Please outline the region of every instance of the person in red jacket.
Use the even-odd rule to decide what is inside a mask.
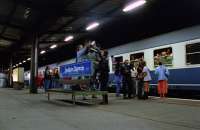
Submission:
[[[38,88],[42,88],[43,84],[42,81],[43,83],[43,76],[41,72],[40,71],[36,80],[36,83]]]

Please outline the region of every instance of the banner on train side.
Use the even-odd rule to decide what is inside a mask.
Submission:
[[[90,61],[85,61],[83,62],[77,63],[64,65],[60,67],[60,73],[61,77],[72,77],[87,76],[91,76],[92,74],[92,70],[93,72],[92,67],[92,62]]]

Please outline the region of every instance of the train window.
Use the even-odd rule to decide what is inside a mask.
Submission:
[[[142,51],[141,53],[137,53],[133,54],[130,55],[130,61],[131,65],[132,65],[137,68],[138,64],[139,66],[139,61],[142,60],[144,60],[144,54]]]
[[[118,62],[123,63],[123,57],[121,56],[117,57],[114,58],[115,63]]]
[[[139,61],[141,58],[143,61],[144,57],[144,53],[142,52],[143,53],[139,53],[131,54],[130,57],[130,61],[133,62]]]
[[[159,62],[163,62],[162,63],[167,66],[172,66],[173,64],[172,65],[173,61],[173,55],[172,48],[170,47],[166,48],[165,48],[154,50],[154,65],[155,67],[158,66]]]
[[[200,43],[193,43],[195,44],[190,44],[186,45],[186,61],[188,65],[193,64],[200,64],[200,60],[196,60],[199,59],[200,59]]]
[[[122,63],[123,63],[123,57],[121,56],[117,56],[119,57],[113,57],[112,62],[112,70],[115,71],[115,66],[117,62]]]

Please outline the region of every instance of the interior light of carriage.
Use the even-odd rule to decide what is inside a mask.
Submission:
[[[94,23],[89,24],[86,28],[87,31],[92,30],[96,28],[100,25],[98,22],[94,22]]]
[[[20,65],[23,63],[19,62],[19,66]]]
[[[67,36],[64,40],[66,42],[67,42],[74,39],[74,36],[70,35],[71,36]]]
[[[46,53],[46,51],[44,50],[39,53],[42,54]]]
[[[30,58],[26,59],[29,61],[32,59]]]
[[[57,45],[55,44],[51,46],[50,45],[50,49],[53,49],[57,47]]]
[[[128,12],[136,8],[145,4],[146,2],[146,0],[137,0],[139,1],[135,1],[126,6],[123,10],[123,12]]]
[[[24,63],[26,63],[25,59],[23,62]]]

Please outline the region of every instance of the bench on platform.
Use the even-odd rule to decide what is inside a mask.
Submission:
[[[61,93],[68,94],[72,94],[72,101],[74,105],[76,102],[76,96],[80,95],[84,96],[88,96],[90,95],[94,96],[101,95],[103,96],[103,100],[103,104],[107,104],[108,103],[108,92],[106,91],[88,91],[90,90],[86,91],[77,91],[71,90],[57,89],[48,89],[47,92],[48,96],[48,100],[50,100],[50,93]],[[107,99],[104,98],[105,96]],[[95,103],[96,105],[96,100]]]
[[[88,60],[86,61],[76,63],[68,64],[60,66],[60,74],[62,78],[68,77],[72,78],[76,78],[77,79],[68,80],[60,79],[58,83],[70,85],[72,88],[71,90],[61,89],[51,89],[47,90],[48,96],[48,100],[50,100],[50,93],[67,93],[72,94],[72,98],[73,104],[75,104],[76,98],[74,98],[78,95],[82,95],[85,96],[90,95],[94,96],[98,95],[102,95],[103,99],[103,103],[106,104],[108,103],[108,92],[106,91],[97,91],[95,87],[94,89],[92,84],[91,86],[92,81],[91,78],[94,74],[92,73],[94,72],[93,67],[93,62]],[[88,78],[80,79],[78,78],[81,77],[90,77]]]

